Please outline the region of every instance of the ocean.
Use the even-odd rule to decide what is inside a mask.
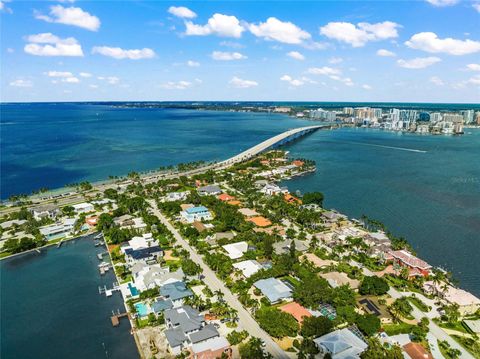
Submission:
[[[325,205],[357,218],[363,214],[383,222],[396,236],[404,236],[412,245],[420,257],[432,264],[451,271],[462,287],[480,297],[480,235],[480,129],[467,129],[464,136],[434,136],[396,133],[377,130],[344,128],[333,131],[318,131],[285,147],[295,157],[314,159],[317,164],[317,173],[285,181],[291,191],[321,191],[326,195]],[[297,119],[278,114],[200,111],[185,109],[120,108],[107,104],[74,104],[1,104],[1,198],[7,198],[12,194],[27,193],[42,187],[57,188],[73,182],[104,180],[110,175],[124,175],[131,171],[148,171],[166,165],[199,160],[223,160],[289,128],[311,125],[311,121]],[[98,295],[97,286],[103,281],[110,286],[111,278],[99,278],[95,250],[91,242],[82,240],[47,250],[43,255],[30,254],[0,262],[1,276],[2,358],[29,358],[33,353],[42,358],[83,357],[104,357],[103,342],[111,358],[134,357],[136,350],[125,321],[120,328],[111,328],[109,314],[122,304],[120,296],[108,299]]]

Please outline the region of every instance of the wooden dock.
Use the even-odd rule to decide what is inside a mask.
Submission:
[[[111,315],[111,320],[112,326],[116,327],[117,326],[120,324],[120,319],[126,317],[128,317],[128,313],[126,311],[125,313],[121,313],[115,314],[112,316]]]

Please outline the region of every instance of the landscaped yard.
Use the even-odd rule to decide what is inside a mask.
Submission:
[[[420,310],[423,312],[427,312],[431,309],[424,303],[419,298],[411,296],[407,298],[410,299],[408,300]]]
[[[387,324],[382,327],[386,333],[390,336],[400,334],[407,334],[411,333],[412,329],[415,325],[405,323],[401,322],[402,323],[392,324]]]

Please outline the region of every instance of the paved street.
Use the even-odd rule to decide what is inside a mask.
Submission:
[[[257,337],[265,341],[266,345],[266,350],[275,358],[290,358],[288,354],[281,349],[271,338],[266,332],[262,330],[258,324],[247,310],[243,307],[239,301],[216,275],[214,271],[209,268],[204,262],[202,257],[199,255],[170,223],[167,219],[158,209],[155,202],[152,200],[147,201],[151,204],[154,215],[158,216],[162,223],[166,225],[168,229],[172,232],[178,244],[188,251],[192,260],[196,263],[200,265],[203,271],[204,281],[209,288],[213,291],[219,290],[224,293],[224,298],[230,306],[238,311],[239,327],[248,331],[251,336]]]

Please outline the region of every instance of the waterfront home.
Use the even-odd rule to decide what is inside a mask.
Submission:
[[[221,336],[214,326],[206,323],[204,317],[195,309],[190,306],[186,305],[181,307],[165,310],[164,314],[165,322],[167,328],[164,332],[168,342],[170,351],[175,355],[179,355],[184,350],[190,351],[190,358],[216,358],[208,356],[201,356],[202,353],[215,355],[218,350],[225,351],[226,355],[231,355],[227,342],[223,341],[220,343],[212,340]]]
[[[61,210],[56,206],[51,204],[47,204],[47,205],[36,207],[31,209],[31,212],[35,220],[40,220],[46,218],[54,219],[59,215],[61,214]]]
[[[129,214],[125,214],[125,215],[120,216],[113,219],[115,225],[116,225],[120,227],[125,227],[134,223],[132,220],[133,218],[133,216]]]
[[[163,250],[157,245],[155,245],[150,247],[137,249],[135,250],[131,248],[127,248],[125,251],[125,258],[127,263],[131,266],[138,262],[142,262],[146,264],[153,264],[157,263],[159,259],[163,256]]]
[[[173,304],[171,300],[167,299],[159,298],[151,304],[151,306],[153,313],[157,316],[165,311],[173,308]]]
[[[424,291],[428,294],[433,294],[437,295],[449,304],[457,304],[461,316],[473,315],[475,313],[480,309],[480,299],[468,292],[459,288],[456,288],[450,285],[445,285],[438,283],[434,283],[433,281],[429,281],[424,283],[423,287]]]
[[[92,212],[94,211],[94,207],[93,204],[85,202],[83,203],[75,204],[71,207],[73,207],[76,214],[79,214]]]
[[[181,268],[174,272],[170,272],[169,267],[163,267],[159,264],[148,265],[142,262],[138,262],[133,265],[131,269],[132,275],[133,280],[137,289],[141,291],[154,288],[163,286],[164,285],[182,281],[185,275]]]
[[[196,207],[192,207],[180,212],[180,215],[183,220],[188,223],[192,223],[196,221],[207,221],[212,219],[213,218],[211,214],[207,208],[203,206],[200,206]]]
[[[387,263],[395,263],[399,265],[408,269],[409,273],[409,277],[422,276],[427,277],[431,272],[432,267],[426,262],[418,258],[406,250],[398,250],[396,251],[390,251],[386,254],[385,259]]]
[[[258,180],[254,182],[254,186],[258,189],[260,189],[267,185],[269,182],[266,180]]]
[[[171,192],[166,195],[164,199],[167,202],[178,201],[182,201],[186,200],[190,192],[186,191],[182,191],[184,192]]]
[[[275,195],[288,193],[288,189],[284,187],[282,188],[275,184],[269,183],[268,182],[260,191],[260,192],[266,195],[272,196]]]
[[[284,300],[291,301],[293,292],[292,289],[280,280],[276,278],[270,277],[270,278],[258,280],[253,284],[256,288],[260,290],[263,295],[268,299],[271,304],[275,304],[280,302]]]
[[[66,218],[62,223],[58,223],[38,228],[40,232],[48,241],[67,237],[73,233],[74,227],[76,220],[73,218]]]
[[[313,340],[315,344],[322,354],[325,355],[329,353],[333,359],[343,359],[360,358],[360,354],[367,349],[368,345],[351,331],[349,328],[343,328],[317,338]]]
[[[303,209],[311,211],[320,211],[321,209],[321,207],[317,204],[312,203],[308,204],[302,204],[300,207],[300,209]]]
[[[241,262],[235,263],[233,265],[234,268],[242,272],[244,278],[248,278],[263,268],[263,267],[258,261],[254,260],[246,260]]]
[[[227,252],[227,256],[232,259],[237,259],[242,257],[244,253],[248,250],[248,246],[247,242],[243,241],[241,242],[233,243],[222,246],[223,249]]]
[[[273,247],[275,251],[275,253],[280,254],[284,254],[289,252],[292,245],[292,240],[288,239],[286,239],[279,242],[277,242],[273,243]],[[300,252],[304,252],[308,250],[308,248],[304,241],[299,241],[301,240],[294,239],[293,241],[295,245],[295,250]]]
[[[165,284],[160,287],[160,293],[162,296],[164,298],[172,301],[174,309],[175,308],[182,306],[185,298],[191,297],[195,294],[188,288],[184,282],[178,281],[174,281],[176,282]]]
[[[210,195],[215,195],[215,196],[220,194],[223,192],[221,188],[217,185],[206,185],[208,186],[199,187],[197,191],[199,195],[203,196]]]
[[[296,302],[291,302],[278,307],[278,309],[286,313],[290,314],[301,324],[302,324],[305,317],[311,317],[312,315],[307,309],[298,303]]]
[[[136,236],[129,240],[127,245],[124,245],[120,247],[120,251],[125,254],[125,251],[129,249],[136,250],[143,248],[147,248],[152,246],[156,244],[156,241],[151,233],[147,233],[140,236]]]
[[[331,223],[335,223],[339,221],[342,221],[347,219],[347,216],[344,215],[334,211],[326,211],[321,213],[324,220]]]

